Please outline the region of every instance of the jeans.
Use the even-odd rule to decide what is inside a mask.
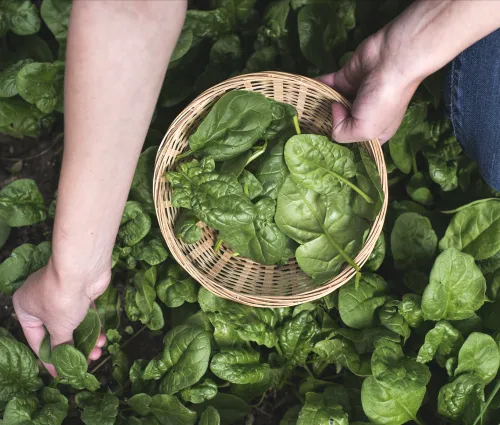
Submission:
[[[495,190],[500,191],[500,29],[485,38],[477,42],[454,59],[447,69],[444,94],[445,103],[448,117],[451,121],[454,132],[465,152],[477,162],[481,173],[485,181]]]

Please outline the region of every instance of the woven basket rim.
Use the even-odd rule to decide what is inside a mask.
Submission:
[[[161,225],[160,217],[166,209],[162,201],[164,192],[162,190],[163,176],[166,169],[161,165],[162,151],[168,147],[169,138],[178,127],[187,125],[186,115],[194,110],[200,109],[198,103],[221,87],[248,80],[255,81],[270,79],[276,80],[291,81],[308,86],[312,86],[326,92],[349,109],[352,105],[345,98],[329,86],[308,77],[275,71],[267,71],[240,75],[224,81],[206,90],[198,96],[183,109],[171,123],[159,147],[155,161],[155,165],[153,181],[153,190],[156,214]],[[339,276],[350,273],[355,270],[350,265],[344,265],[340,272],[329,281],[315,288],[292,295],[263,295],[240,293],[227,288],[216,282],[211,276],[203,275],[203,279],[193,276],[202,286],[218,296],[255,307],[273,307],[292,306],[316,300],[329,294],[348,282],[352,276],[339,281]],[[368,258],[375,246],[376,241],[382,232],[388,205],[388,180],[383,153],[378,138],[366,141],[379,157],[380,165],[376,164],[380,175],[384,196],[382,208],[376,218],[372,223],[367,239],[354,259],[361,268]],[[161,231],[169,249],[172,253],[171,244],[178,244],[176,238],[170,236],[164,227],[160,225]],[[172,254],[176,261],[184,268],[183,262],[192,263],[188,258],[179,260],[174,252]],[[359,256],[365,256],[364,260],[359,260]]]

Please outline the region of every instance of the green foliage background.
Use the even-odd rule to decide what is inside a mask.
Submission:
[[[173,56],[135,176],[113,254],[113,282],[96,303],[97,315],[91,311],[75,334],[76,347],[61,345],[51,353],[46,340],[41,355],[56,366],[60,376],[54,381],[42,369],[29,348],[11,335],[19,330],[0,328],[0,415],[2,424],[61,424],[65,419],[94,424],[156,425],[275,424],[288,425],[437,424],[494,425],[499,423],[499,372],[500,204],[497,193],[486,187],[473,161],[466,157],[443,116],[439,74],[429,77],[417,92],[398,132],[384,148],[390,176],[390,206],[384,232],[363,271],[359,286],[352,282],[326,298],[293,308],[257,310],[217,298],[201,288],[170,257],[156,223],[151,192],[152,172],[156,147],[172,119],[197,93],[235,74],[264,70],[280,70],[311,76],[337,70],[362,40],[388,22],[407,5],[408,1],[216,0],[191,3],[181,38]],[[0,133],[20,139],[54,137],[62,129],[64,56],[71,0],[0,0]],[[34,225],[53,216],[54,199],[43,199],[34,180],[20,179],[0,189],[0,247],[7,241],[11,228]],[[0,265],[0,292],[11,295],[30,273],[45,265],[50,255],[50,243],[30,244],[28,240]],[[108,336],[104,365],[88,365],[86,357],[98,334],[99,318]],[[138,341],[153,348],[148,358],[138,358],[130,348]]]

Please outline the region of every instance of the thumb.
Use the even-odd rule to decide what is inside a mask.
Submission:
[[[364,124],[354,117],[349,110],[343,105],[336,102],[332,104],[332,117],[333,121],[332,128],[332,138],[339,143],[350,143],[369,140],[368,132]]]

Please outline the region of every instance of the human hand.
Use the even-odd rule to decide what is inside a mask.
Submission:
[[[332,135],[333,139],[340,143],[356,142],[378,138],[382,144],[394,135],[401,123],[408,105],[423,77],[411,74],[411,64],[401,64],[401,58],[397,55],[401,44],[394,40],[395,34],[391,35],[392,39],[388,40],[387,33],[383,30],[364,41],[344,67],[337,72],[320,77],[319,80],[330,86],[343,95],[353,100],[352,110],[350,111],[340,103],[333,103],[332,108],[333,128]]]
[[[27,340],[34,352],[38,355],[40,346],[47,330],[50,333],[52,348],[63,343],[72,343],[73,332],[84,319],[93,301],[105,291],[109,283],[111,273],[104,273],[97,277],[84,280],[72,278],[69,274],[58,272],[51,260],[48,265],[31,275],[26,281],[15,293],[13,299],[14,308]],[[102,354],[101,348],[105,342],[105,336],[101,335],[97,341],[97,345],[89,356],[89,360],[97,360]],[[53,366],[43,363],[51,375],[56,376],[57,374]]]

